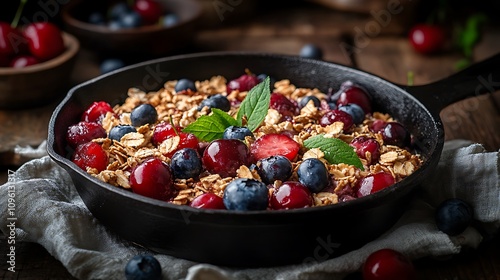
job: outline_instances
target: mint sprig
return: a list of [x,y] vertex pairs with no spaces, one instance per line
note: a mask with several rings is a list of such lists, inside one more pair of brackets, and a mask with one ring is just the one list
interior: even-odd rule
[[270,100],[270,79],[268,75],[265,80],[254,87],[250,90],[245,98],[241,104],[237,116],[237,120],[241,125],[243,117],[246,117],[247,123],[247,127],[251,132],[255,131],[259,127],[266,116],[269,108]]
[[347,164],[352,165],[364,171],[363,165],[353,148],[343,141],[337,138],[327,138],[322,135],[317,135],[304,140],[304,146],[309,149],[318,148],[325,154],[325,158],[329,163],[334,164],[344,163]]
[[257,85],[249,91],[246,97],[241,104],[236,119],[235,119],[225,112],[219,109],[213,108],[211,109],[212,113],[206,116],[202,116],[192,123],[183,129],[183,132],[194,134],[199,140],[210,142],[211,141],[222,138],[224,130],[230,126],[243,126],[243,117],[246,118],[246,127],[253,132],[259,127],[266,116],[269,108],[270,100],[270,79],[268,76],[265,80]]
[[183,132],[190,133],[194,134],[199,140],[210,142],[211,141],[222,138],[224,130],[230,126],[239,126],[240,124],[238,121],[225,112],[221,110],[216,108],[211,108],[212,114],[206,116],[202,116],[194,122],[189,125],[183,129]]

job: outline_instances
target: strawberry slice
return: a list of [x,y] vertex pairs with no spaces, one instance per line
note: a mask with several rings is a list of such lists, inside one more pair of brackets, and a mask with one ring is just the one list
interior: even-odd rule
[[298,153],[301,146],[295,141],[286,135],[282,134],[266,134],[256,140],[251,146],[251,153],[256,161],[272,156],[280,155],[285,157],[292,161],[294,160]]

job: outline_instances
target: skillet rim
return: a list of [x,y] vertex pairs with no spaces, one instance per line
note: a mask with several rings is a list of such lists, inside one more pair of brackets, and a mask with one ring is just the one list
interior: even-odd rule
[[[198,215],[221,215],[254,216],[271,215],[275,216],[312,213],[326,211],[334,211],[339,208],[345,211],[353,208],[368,209],[376,205],[386,197],[402,192],[415,190],[423,180],[422,176],[431,171],[428,167],[436,163],[442,151],[444,143],[444,131],[440,118],[434,114],[414,96],[399,86],[376,75],[338,63],[304,58],[297,56],[263,52],[241,51],[216,51],[214,52],[204,52],[171,56],[149,60],[127,66],[94,78],[74,86],[68,92],[64,98],[54,110],[49,122],[47,149],[49,156],[67,171],[70,169],[84,179],[117,195],[156,207],[187,212]],[[403,94],[424,111],[432,120],[435,130],[439,134],[433,149],[423,163],[420,168],[409,176],[387,188],[372,194],[349,201],[324,206],[282,210],[268,210],[246,211],[201,209],[183,205],[176,205],[169,202],[146,197],[101,181],[85,172],[67,158],[57,153],[54,148],[56,143],[54,130],[60,112],[77,94],[79,89],[95,83],[108,77],[116,75],[127,70],[169,61],[213,57],[221,57],[224,56],[252,56],[262,58],[268,58],[293,61],[302,61],[327,67],[333,66],[338,69],[351,72],[360,77],[367,77],[374,80]]]

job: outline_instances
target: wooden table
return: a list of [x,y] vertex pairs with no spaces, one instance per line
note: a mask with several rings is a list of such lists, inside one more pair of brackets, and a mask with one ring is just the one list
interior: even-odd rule
[[[323,48],[325,60],[347,65],[376,74],[392,82],[403,84],[407,83],[407,72],[413,71],[415,85],[424,84],[441,79],[455,72],[454,65],[461,57],[459,53],[449,52],[432,56],[424,56],[414,53],[410,47],[406,38],[400,35],[405,28],[393,23],[361,46],[356,44],[354,33],[356,27],[362,28],[373,19],[358,15],[337,13],[311,4],[299,4],[290,8],[261,10],[254,19],[239,23],[229,22],[221,22],[218,28],[201,30],[197,35],[191,47],[178,53],[220,50],[244,50],[291,54],[298,54],[301,47],[306,43],[314,43]],[[474,97],[454,104],[444,109],[441,114],[445,128],[446,140],[457,139],[466,139],[483,144],[488,151],[500,150],[500,92]],[[415,262],[418,272],[419,279],[500,279],[500,235],[486,241],[476,250],[467,251],[447,260],[422,259]],[[18,111],[0,111],[0,163],[0,183],[6,182],[8,169],[14,169],[25,160],[12,153],[14,145],[38,145],[46,136],[47,122],[56,103],[32,110]],[[0,275],[1,279],[71,279],[70,273],[40,245],[29,243],[22,243],[17,245],[16,267],[18,272],[14,274],[2,269]],[[99,75],[99,58],[95,53],[84,49],[79,56],[73,79],[73,85]],[[500,48],[500,29],[494,25],[486,29],[482,42],[474,50],[474,60],[479,61],[497,53]],[[2,268],[6,267],[6,240],[3,235],[0,239],[0,262]],[[357,51],[349,52],[342,51],[345,45],[355,46]],[[360,279],[360,274],[353,274],[348,279]]]

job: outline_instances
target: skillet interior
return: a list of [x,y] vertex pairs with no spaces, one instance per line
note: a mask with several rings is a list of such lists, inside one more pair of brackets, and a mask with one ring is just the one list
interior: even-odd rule
[[[210,53],[174,57],[156,60],[139,64],[105,75],[73,88],[55,111],[49,125],[48,151],[51,157],[70,173],[80,195],[93,215],[112,230],[124,238],[156,251],[200,262],[234,266],[265,266],[325,260],[358,247],[378,236],[386,230],[398,219],[416,187],[435,166],[440,155],[443,143],[443,134],[441,124],[425,107],[409,94],[381,78],[336,64],[287,56],[240,53]],[[326,93],[330,87],[336,90],[343,81],[350,79],[363,85],[372,93],[374,109],[389,113],[406,126],[414,136],[417,148],[426,160],[422,168],[395,186],[370,196],[331,206],[281,211],[260,211],[249,213],[238,213],[227,211],[210,211],[176,206],[137,195],[103,183],[89,176],[66,158],[68,153],[64,137],[68,126],[77,122],[84,109],[94,101],[102,100],[115,104],[124,101],[128,87],[138,87],[148,91],[160,88],[164,81],[188,77],[193,80],[203,80],[215,75],[222,75],[229,79],[235,78],[243,73],[245,67],[256,73],[266,73],[278,79],[290,79],[297,87],[316,87]]]

